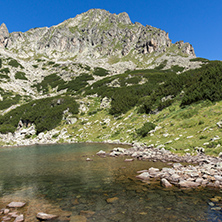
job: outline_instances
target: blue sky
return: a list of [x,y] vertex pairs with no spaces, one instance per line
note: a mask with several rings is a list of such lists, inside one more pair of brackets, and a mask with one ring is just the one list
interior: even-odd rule
[[139,0],[135,1],[131,0],[113,0],[109,1],[101,0],[62,0],[4,0],[0,0],[0,23],[5,23],[9,30],[9,32],[18,31],[26,31],[32,28],[55,25],[67,19],[75,16],[92,8],[101,8],[113,13],[127,12],[133,22],[139,22],[144,25],[148,24],[164,30],[169,33],[169,36],[173,43],[180,40],[183,40],[192,44],[198,57],[203,57],[212,60],[222,60],[222,0],[183,0],[185,1],[177,0]]

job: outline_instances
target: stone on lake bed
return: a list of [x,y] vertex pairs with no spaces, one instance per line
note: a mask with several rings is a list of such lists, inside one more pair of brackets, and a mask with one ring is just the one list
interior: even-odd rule
[[11,217],[5,216],[1,218],[3,221],[3,222],[6,221],[10,221],[11,219]]
[[96,213],[93,211],[89,211],[81,210],[80,213],[81,216],[90,217],[94,215]]
[[9,208],[21,208],[22,207],[27,203],[23,202],[12,202],[7,205]]
[[134,161],[134,159],[125,159],[124,162],[130,162]]
[[114,198],[109,198],[105,201],[108,203],[113,203],[119,199],[118,197],[112,197]]
[[106,155],[106,152],[102,150],[101,150],[95,154],[99,155]]
[[58,217],[57,215],[43,213],[41,212],[37,214],[36,218],[40,220],[45,220],[45,221],[54,219]]
[[3,213],[6,214],[7,214],[11,211],[8,209],[4,209]]
[[210,199],[212,202],[218,202],[222,200],[222,197],[220,196],[216,196]]
[[74,215],[76,216],[71,216],[70,221],[71,222],[87,222],[87,218],[83,216],[79,215]]
[[13,221],[16,222],[23,222],[24,220],[24,215],[22,214],[18,216],[17,216],[15,220]]

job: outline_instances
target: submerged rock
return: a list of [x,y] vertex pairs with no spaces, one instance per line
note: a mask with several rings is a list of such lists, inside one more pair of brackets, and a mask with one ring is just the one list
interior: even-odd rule
[[119,199],[118,197],[112,197],[114,198],[109,198],[105,201],[108,203],[113,203]]
[[41,212],[37,214],[36,218],[40,220],[45,220],[43,221],[47,220],[51,220],[59,217],[56,215],[43,213]]
[[12,202],[7,205],[9,208],[21,208],[21,207],[25,206],[26,203],[24,202]]
[[24,215],[23,214],[18,216],[17,216],[15,220],[13,221],[16,222],[23,222],[24,220]]
[[106,152],[102,150],[101,150],[95,154],[99,155],[106,155]]

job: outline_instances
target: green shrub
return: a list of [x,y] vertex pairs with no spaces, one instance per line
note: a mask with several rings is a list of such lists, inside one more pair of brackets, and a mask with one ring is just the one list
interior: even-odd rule
[[0,73],[5,73],[6,74],[10,73],[10,72],[9,68],[4,68],[0,70]]
[[136,130],[137,135],[144,137],[148,134],[148,132],[154,129],[155,129],[156,125],[150,122],[146,122],[142,127]]
[[155,70],[161,70],[166,66],[167,62],[167,60],[164,60],[159,66],[155,67]]
[[187,76],[186,77],[187,79],[185,83],[185,94],[183,98],[181,103],[181,107],[184,107],[185,105],[189,105],[195,102],[207,100],[209,100],[212,102],[216,101],[220,101],[222,98],[222,62],[216,61],[212,61],[207,64],[202,66],[200,69],[194,70],[187,72]]
[[2,59],[0,57],[0,68],[2,68]]
[[10,66],[17,68],[20,66],[22,68],[24,68],[21,64],[16,61],[18,60],[12,59],[11,59],[9,63]]
[[205,63],[209,61],[208,59],[198,57],[196,58],[190,59],[191,62],[193,62],[197,61]]
[[0,132],[3,134],[9,133],[9,132],[13,133],[15,131],[15,127],[13,125],[9,124],[2,124],[4,125],[0,125]]
[[31,65],[35,68],[38,68],[38,65]]
[[68,92],[76,92],[83,88],[87,85],[88,85],[87,81],[95,79],[91,76],[91,75],[83,73],[84,74],[82,74],[78,76],[73,80],[70,81],[66,83],[64,81],[64,83],[59,85],[58,87],[58,91],[65,89],[67,89]]
[[46,65],[48,66],[53,65],[56,63],[52,61],[49,61]]
[[109,72],[107,70],[100,67],[96,67],[98,68],[95,68],[93,74],[99,76],[105,76],[109,74]]
[[64,85],[65,81],[59,77],[56,73],[49,75],[45,77],[44,78],[42,82],[35,85],[32,87],[36,87],[38,92],[42,91],[42,92],[46,94],[47,93],[49,93],[50,89],[52,89],[58,86],[60,87],[60,85]]
[[26,77],[26,74],[23,72],[18,71],[17,73],[16,71],[15,78],[15,79],[28,80]]
[[0,74],[0,79],[6,78],[4,79],[10,79],[10,77],[9,76]]
[[0,102],[0,110],[3,110],[9,108],[9,107],[18,103],[21,97],[20,95],[13,96],[11,93],[5,93],[4,90],[0,89],[0,94],[2,95],[3,99],[4,100]]
[[9,130],[13,132],[17,127],[19,120],[26,122],[34,123],[36,127],[37,134],[41,132],[55,128],[62,121],[63,111],[69,109],[69,112],[76,114],[78,113],[78,108],[79,106],[72,97],[66,96],[62,97],[61,95],[56,97],[47,98],[36,100],[24,105],[22,105],[0,117],[0,127],[1,125],[0,132],[2,133],[6,133],[7,126]]

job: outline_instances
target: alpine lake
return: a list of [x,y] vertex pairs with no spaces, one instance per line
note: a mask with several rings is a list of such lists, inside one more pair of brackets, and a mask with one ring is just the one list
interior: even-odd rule
[[[122,145],[87,143],[81,143],[79,144],[47,145],[38,145],[26,147],[9,147],[0,149],[0,209],[4,208],[12,201],[19,201],[26,202],[25,206],[19,210],[25,216],[25,221],[29,222],[38,221],[36,218],[37,213],[41,212],[58,215],[59,217],[53,221],[67,222],[82,221],[94,221],[98,222],[113,221],[129,222],[166,221],[222,221],[222,210],[216,210],[209,205],[210,199],[216,196],[222,196],[221,190],[207,189],[202,188],[189,190],[176,188],[168,189],[161,187],[160,182],[152,180],[145,183],[136,178],[137,171],[147,169],[153,166],[158,168],[169,167],[167,163],[135,160],[131,162],[123,162],[128,157],[102,157],[95,155],[100,149],[108,152],[115,147],[127,147]],[[94,161],[86,161],[87,157]]]

